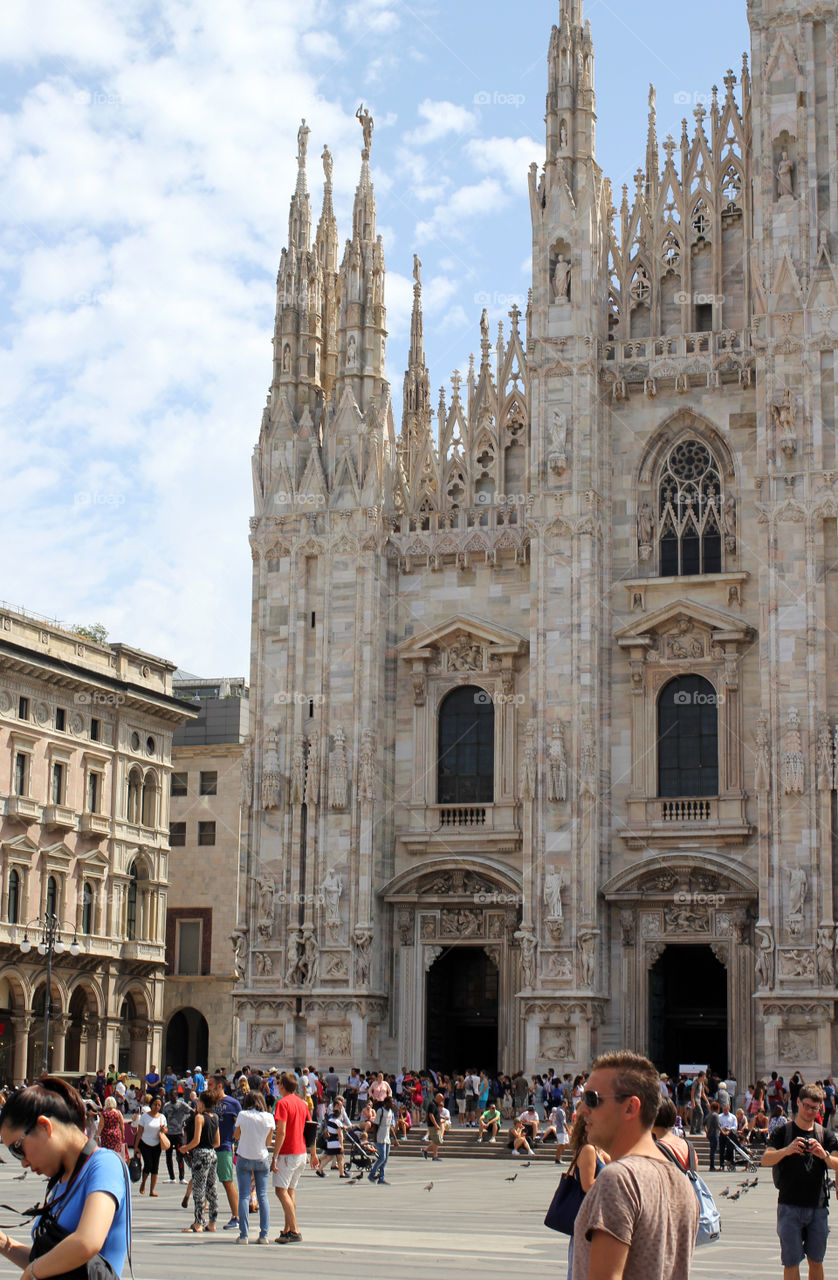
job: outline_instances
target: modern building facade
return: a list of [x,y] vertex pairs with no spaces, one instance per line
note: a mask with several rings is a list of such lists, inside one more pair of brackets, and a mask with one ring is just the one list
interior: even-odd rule
[[245,679],[203,680],[177,671],[173,684],[176,695],[199,706],[198,717],[177,729],[173,739],[169,836],[171,849],[166,934],[167,975],[164,1000],[165,1036],[164,1062],[179,1072],[200,1065],[211,1070],[223,1065],[228,1070],[237,1063],[238,1043],[232,996],[236,975],[236,939],[240,877],[242,759],[248,728],[249,696]]
[[[47,1060],[52,1071],[91,1071],[110,1063],[143,1074],[162,1051],[165,917],[168,879],[168,796],[173,732],[197,713],[172,696],[173,664],[122,644],[101,644],[31,615],[0,607],[0,857],[0,1079],[16,1083],[40,1074],[44,1052],[46,961],[37,949],[45,916],[57,917],[62,952],[53,959]],[[81,952],[73,957],[68,948],[75,937]],[[26,938],[33,946],[25,955],[19,946]]]
[[752,53],[684,123],[680,137],[658,140],[654,93],[650,94],[648,143],[631,188],[615,193],[595,161],[594,41],[579,0],[564,0],[549,40],[544,164],[531,166],[532,288],[526,315],[514,308],[494,341],[482,316],[479,355],[434,406],[423,348],[421,264],[415,259],[414,305],[401,431],[396,435],[385,368],[384,257],[369,166],[372,129],[367,118],[351,234],[340,259],[327,148],[323,208],[312,240],[305,125],[299,133],[299,175],[279,270],[272,383],[254,456],[252,738],[244,770],[247,803],[246,969],[235,992],[241,1057],[409,1065],[581,1068],[597,1051],[630,1044],[671,1070],[684,1061],[709,1062],[745,1081],[770,1068],[831,1071],[836,1051],[834,794],[838,780],[838,458],[836,454],[835,353],[838,340],[837,4],[749,0]]

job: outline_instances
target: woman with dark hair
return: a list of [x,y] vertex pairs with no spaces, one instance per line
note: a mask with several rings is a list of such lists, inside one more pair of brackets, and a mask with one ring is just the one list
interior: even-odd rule
[[[580,1114],[576,1116],[572,1126],[569,1144],[572,1156],[567,1176],[573,1177],[578,1183],[584,1196],[588,1193],[599,1173],[610,1160],[608,1155],[588,1141],[585,1116]],[[569,1249],[567,1278],[571,1280],[573,1269],[574,1238],[571,1233]]]
[[184,1153],[191,1152],[191,1159],[194,1212],[193,1224],[182,1231],[199,1233],[204,1230],[203,1220],[204,1200],[206,1199],[209,1212],[209,1221],[205,1230],[216,1232],[217,1206],[216,1150],[220,1145],[219,1121],[212,1110],[212,1102],[207,1092],[203,1091],[197,1097],[197,1109],[192,1136],[188,1144],[183,1147]]
[[271,1160],[267,1144],[275,1129],[275,1122],[272,1112],[266,1109],[263,1095],[253,1090],[243,1099],[242,1108],[237,1117],[233,1137],[237,1144],[236,1170],[238,1183],[238,1201],[239,1243],[248,1244],[251,1178],[254,1182],[259,1211],[260,1225],[258,1244],[269,1244],[270,1214],[268,1188]]
[[86,1108],[78,1092],[61,1079],[46,1077],[12,1095],[0,1113],[0,1137],[12,1155],[26,1167],[49,1178],[44,1206],[34,1220],[32,1245],[19,1243],[0,1231],[0,1256],[23,1269],[21,1280],[44,1280],[44,1275],[59,1276],[82,1267],[100,1253],[118,1277],[122,1272],[130,1235],[130,1201],[125,1164],[115,1152],[99,1147],[85,1135]]
[[136,1138],[134,1146],[134,1154],[141,1154],[143,1166],[140,1194],[145,1194],[146,1182],[150,1175],[150,1196],[157,1196],[156,1186],[158,1181],[160,1156],[162,1147],[161,1136],[166,1134],[167,1127],[166,1120],[162,1113],[162,1098],[158,1094],[150,1099],[149,1111],[140,1113],[137,1121]]

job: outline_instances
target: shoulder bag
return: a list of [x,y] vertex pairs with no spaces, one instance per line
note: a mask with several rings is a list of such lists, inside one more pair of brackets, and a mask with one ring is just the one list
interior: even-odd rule
[[564,1234],[572,1235],[576,1218],[585,1195],[580,1181],[576,1175],[576,1156],[569,1170],[562,1175],[544,1220],[544,1225],[551,1229]]

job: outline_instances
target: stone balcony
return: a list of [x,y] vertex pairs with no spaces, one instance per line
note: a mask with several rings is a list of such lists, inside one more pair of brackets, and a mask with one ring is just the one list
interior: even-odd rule
[[628,383],[644,383],[649,394],[654,395],[656,387],[651,385],[673,383],[676,391],[687,393],[691,387],[719,385],[723,381],[737,381],[749,386],[753,375],[754,352],[750,333],[746,331],[720,330],[615,340],[604,343],[601,350],[601,360],[606,369],[613,370],[617,377]]
[[76,830],[78,816],[72,808],[63,805],[53,804],[45,807],[43,813],[43,825],[48,828],[60,830]]
[[12,795],[6,798],[5,811],[7,817],[16,819],[28,825],[40,821],[42,808],[39,803],[27,797],[16,795]]
[[79,822],[79,830],[81,834],[94,837],[104,837],[109,835],[110,831],[110,821],[107,816],[96,814],[90,812],[86,812],[81,815]]
[[751,836],[753,829],[747,818],[745,795],[717,797],[632,797],[627,800],[627,825],[617,833],[631,849],[649,845],[657,847],[680,846],[709,839],[716,843],[732,844],[743,843]]
[[517,802],[479,804],[411,806],[402,811],[403,822],[397,822],[396,839],[407,852],[420,855],[457,850],[465,852],[481,850],[498,853],[517,852],[521,844],[521,831]]

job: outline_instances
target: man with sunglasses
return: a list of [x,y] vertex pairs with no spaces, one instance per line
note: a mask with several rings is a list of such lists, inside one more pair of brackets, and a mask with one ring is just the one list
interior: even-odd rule
[[778,1188],[777,1231],[780,1241],[784,1280],[799,1280],[801,1262],[807,1257],[809,1280],[824,1280],[823,1262],[828,1236],[828,1209],[827,1170],[838,1171],[838,1137],[814,1122],[824,1102],[824,1093],[818,1085],[802,1086],[798,1098],[798,1108],[795,1119],[774,1129],[762,1158],[762,1165],[772,1169],[775,1184]]
[[573,1280],[687,1280],[699,1221],[698,1202],[689,1180],[658,1149],[652,1131],[660,1104],[660,1075],[650,1061],[627,1050],[602,1056],[594,1064],[576,1112],[584,1118],[587,1141],[610,1154],[612,1162],[602,1170],[583,1201],[574,1226]]

